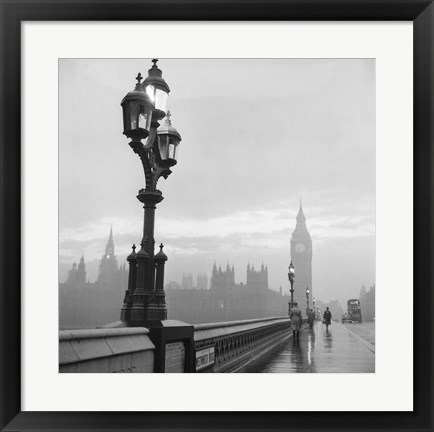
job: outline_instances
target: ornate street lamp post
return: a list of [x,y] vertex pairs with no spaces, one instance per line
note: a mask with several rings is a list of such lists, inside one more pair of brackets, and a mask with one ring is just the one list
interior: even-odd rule
[[294,292],[293,286],[295,277],[295,270],[292,261],[292,259],[289,266],[289,269],[288,276],[291,287],[290,291],[291,297],[289,307],[289,309],[292,309],[294,302],[293,294]]
[[306,295],[307,303],[306,314],[309,314],[310,311],[309,306],[309,296],[310,292],[308,287],[306,287]]
[[317,299],[313,298],[313,307],[314,315],[315,319],[317,319],[317,315],[316,304],[316,300]]
[[[153,65],[148,72],[148,76],[143,83],[141,73],[136,78],[137,82],[134,90],[128,93],[121,102],[123,113],[124,134],[131,140],[129,144],[132,149],[139,157],[143,167],[146,187],[139,190],[137,198],[144,206],[143,234],[138,253],[134,244],[132,253],[128,256],[129,270],[128,287],[121,312],[121,320],[129,325],[143,325],[167,319],[167,309],[164,288],[164,265],[168,257],[164,254],[162,243],[158,253],[154,256],[154,233],[156,205],[163,200],[162,192],[156,188],[159,177],[167,178],[171,173],[171,167],[176,164],[177,148],[181,140],[181,136],[171,124],[170,114],[167,110],[167,103],[169,87],[162,77],[162,72],[157,65],[158,59],[153,59]],[[165,124],[161,126],[159,121],[167,117]]]

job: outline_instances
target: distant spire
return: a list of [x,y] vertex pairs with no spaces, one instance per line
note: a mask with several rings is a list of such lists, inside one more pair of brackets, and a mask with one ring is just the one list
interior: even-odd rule
[[108,242],[107,242],[105,255],[108,257],[109,256],[114,256],[114,247],[113,234],[112,225],[111,227]]
[[305,224],[305,216],[303,212],[302,203],[301,197],[300,199],[300,205],[298,214],[296,220],[297,220],[297,224]]

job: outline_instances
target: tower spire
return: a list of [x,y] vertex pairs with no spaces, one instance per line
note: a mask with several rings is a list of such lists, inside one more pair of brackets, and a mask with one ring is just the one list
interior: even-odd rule
[[300,202],[299,211],[296,220],[297,220],[297,224],[305,224],[305,216],[303,212],[302,204],[302,200],[300,196]]
[[106,252],[105,254],[107,258],[110,256],[114,256],[114,247],[113,234],[112,225],[111,227],[109,237],[106,247]]

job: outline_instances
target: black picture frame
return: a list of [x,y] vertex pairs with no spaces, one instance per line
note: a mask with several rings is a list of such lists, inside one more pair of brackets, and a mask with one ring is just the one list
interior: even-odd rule
[[[55,1],[29,0],[23,1],[1,0],[1,186],[0,275],[1,281],[0,350],[0,431],[41,431],[46,430],[67,431],[121,431],[195,431],[253,431],[355,430],[433,431],[433,305],[432,285],[433,243],[433,112],[434,7],[431,1],[423,0],[294,0],[207,0],[162,0],[96,1],[59,0]],[[21,81],[21,21],[58,21],[219,20],[256,21],[329,21],[385,21],[400,20],[413,21],[414,47],[414,319],[414,412],[137,412],[21,412],[21,247]],[[402,315],[397,311],[397,326],[402,324]],[[402,263],[397,263],[397,271],[405,271]],[[408,349],[404,340],[401,349]]]

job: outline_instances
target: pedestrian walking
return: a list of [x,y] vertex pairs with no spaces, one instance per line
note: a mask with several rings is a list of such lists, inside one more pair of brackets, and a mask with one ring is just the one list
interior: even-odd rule
[[289,317],[291,320],[291,326],[293,333],[294,342],[299,341],[299,332],[301,327],[302,321],[302,315],[301,311],[298,307],[298,303],[294,302],[290,311],[290,313]]
[[328,326],[331,325],[332,314],[331,313],[328,306],[327,308],[326,306],[326,311],[324,313],[323,318],[323,322],[326,326],[326,331],[328,330]]
[[312,309],[310,309],[308,313],[308,315],[307,320],[310,327],[311,328],[313,328],[314,318],[315,320],[315,315]]

